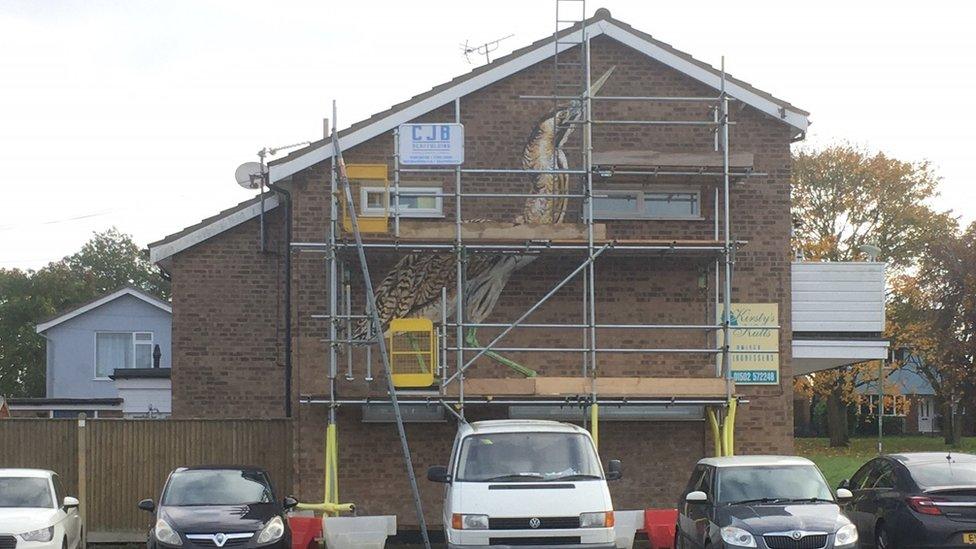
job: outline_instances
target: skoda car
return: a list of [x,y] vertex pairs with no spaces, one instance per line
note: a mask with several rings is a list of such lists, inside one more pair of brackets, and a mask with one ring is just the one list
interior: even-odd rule
[[677,548],[831,549],[854,549],[858,547],[858,530],[838,506],[838,500],[847,501],[852,495],[847,489],[840,489],[833,495],[820,471],[810,460],[797,457],[765,456],[738,456],[701,459],[695,468],[680,502],[675,544]]
[[245,549],[254,548],[291,549],[291,537],[285,512],[297,503],[292,497],[277,500],[267,473],[263,469],[247,467],[195,467],[175,469],[168,477],[158,504],[149,498],[138,503],[140,509],[153,513],[154,518],[147,545],[148,549],[163,549],[179,547],[208,549],[230,547]]
[[58,475],[51,471],[35,469],[0,469],[0,549],[80,549],[83,526],[78,511],[79,500],[67,495]]

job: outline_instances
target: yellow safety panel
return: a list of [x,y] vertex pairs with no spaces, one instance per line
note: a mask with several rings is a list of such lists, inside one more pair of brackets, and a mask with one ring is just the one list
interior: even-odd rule
[[437,340],[432,321],[424,318],[398,318],[391,321],[387,336],[392,378],[395,387],[428,387],[434,384],[437,361]]
[[[347,164],[346,169],[346,174],[350,182],[359,182],[366,186],[376,186],[380,182],[384,188],[383,214],[379,215],[364,216],[360,214],[357,219],[360,231],[366,233],[386,233],[389,229],[389,199],[388,166],[384,164]],[[342,227],[345,232],[353,232],[352,219],[347,210],[347,201],[343,196],[340,201],[342,212]],[[355,195],[352,202],[357,202]]]

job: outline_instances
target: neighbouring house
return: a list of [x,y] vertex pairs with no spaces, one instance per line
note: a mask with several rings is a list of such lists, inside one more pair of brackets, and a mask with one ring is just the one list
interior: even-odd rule
[[[918,372],[914,363],[910,360],[905,366],[885,371],[884,382],[884,398],[881,410],[885,418],[892,417],[903,418],[903,433],[908,434],[929,434],[942,432],[941,415],[937,405],[935,392],[930,382]],[[863,383],[858,383],[855,389],[859,397],[856,407],[857,415],[874,418],[878,413],[878,393],[877,374],[868,373]]]
[[14,416],[24,416],[60,418],[74,417],[83,412],[90,417],[168,417],[171,411],[170,379],[172,310],[170,304],[135,288],[125,287],[67,311],[36,326],[36,331],[46,339],[46,394],[45,398],[10,399],[10,407]]
[[[461,219],[488,219],[489,224],[462,223],[470,275],[482,259],[504,261],[484,250],[550,242],[517,268],[478,326],[479,340],[460,341],[453,315],[436,340],[448,351],[444,366],[452,372],[460,354],[469,359],[583,262],[588,220],[600,241],[619,243],[596,260],[594,266],[599,382],[621,394],[642,394],[647,405],[601,405],[600,452],[604,459],[621,458],[627,466],[627,481],[611,485],[617,509],[673,506],[695,462],[713,451],[703,407],[726,403],[726,384],[716,374],[715,331],[686,329],[719,318],[715,261],[722,189],[712,111],[701,102],[596,101],[594,117],[627,121],[701,118],[701,125],[594,125],[593,136],[596,178],[592,221],[584,214],[580,176],[567,177],[564,193],[537,191],[553,181],[507,172],[464,173]],[[270,181],[288,190],[248,200],[150,245],[151,259],[171,275],[173,287],[173,416],[180,418],[270,418],[293,412],[298,497],[320,500],[330,381],[338,394],[339,475],[343,498],[370,514],[399,514],[401,526],[415,524],[396,431],[391,425],[385,379],[374,345],[342,345],[358,333],[355,317],[364,315],[364,284],[345,223],[330,219],[333,143],[327,138],[270,163]],[[804,267],[791,265],[790,145],[805,135],[807,112],[739,80],[729,77],[732,161],[739,175],[730,195],[730,218],[736,240],[733,297],[736,321],[761,348],[739,355],[747,370],[737,373],[733,392],[741,399],[735,437],[737,453],[793,453],[793,382],[798,351],[811,369],[854,362],[882,351],[881,328],[855,329],[845,324],[801,324],[809,343],[796,343],[791,279]],[[716,97],[722,72],[600,11],[594,17],[378,113],[339,132],[345,162],[381,174],[354,180],[353,203],[368,222],[386,215],[395,166],[394,129],[404,123],[464,123],[465,168],[523,167],[531,145],[552,119],[553,101],[523,99],[554,94],[555,49],[560,63],[579,66],[578,47],[568,42],[584,26],[590,39],[593,80],[603,79],[599,96]],[[501,353],[540,376],[522,380],[503,360],[482,357],[465,371],[466,419],[542,416],[584,422],[571,403],[588,397],[576,382],[586,364],[586,319],[580,319],[585,285],[577,276],[532,312],[529,325],[506,332]],[[390,273],[405,285],[432,266],[425,258],[440,257],[448,270],[429,293],[452,292],[453,252],[424,256],[423,245],[450,247],[455,238],[455,172],[404,172],[399,184],[400,235],[368,234],[366,250],[375,287]],[[449,458],[454,430],[453,417],[438,404],[436,387],[402,392],[413,463],[418,473]],[[429,522],[438,525],[441,487],[421,480],[421,491]],[[341,245],[335,279],[330,281],[323,246],[334,226]],[[570,167],[579,166],[580,137],[578,131],[564,139]],[[330,289],[343,288],[332,325],[337,339],[330,342]],[[533,193],[540,198],[492,199],[489,193]],[[537,403],[542,386],[551,388],[553,405]],[[678,329],[639,329],[637,324],[686,326]],[[395,298],[391,308],[416,296],[412,289]],[[831,304],[818,313],[808,318],[831,316]]]

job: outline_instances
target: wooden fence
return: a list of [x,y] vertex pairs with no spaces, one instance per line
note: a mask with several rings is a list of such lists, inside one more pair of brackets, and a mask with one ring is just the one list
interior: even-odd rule
[[0,467],[25,467],[50,469],[59,473],[69,494],[80,497],[89,542],[120,542],[143,541],[150,524],[150,515],[137,509],[136,503],[143,498],[157,499],[168,472],[179,466],[210,465],[254,465],[268,470],[279,496],[284,496],[293,487],[292,426],[290,420],[132,420],[110,419],[66,420],[0,419]]

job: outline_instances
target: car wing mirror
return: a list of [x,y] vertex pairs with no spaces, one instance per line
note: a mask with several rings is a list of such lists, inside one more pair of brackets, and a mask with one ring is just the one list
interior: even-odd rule
[[706,493],[700,490],[696,490],[691,492],[686,495],[685,500],[689,503],[708,503],[708,497]]
[[849,502],[853,497],[853,493],[849,489],[845,488],[837,488],[836,495],[838,502],[843,503]]
[[838,485],[838,489],[849,489],[850,487],[850,480],[845,478],[845,479],[841,480]]
[[443,483],[451,483],[451,475],[448,474],[447,467],[437,465],[439,466],[431,466],[427,472],[427,477],[429,481]]
[[292,509],[296,507],[298,503],[297,499],[292,496],[288,496],[283,499],[282,504],[283,509],[287,511]]
[[605,475],[607,480],[618,480],[622,478],[622,465],[620,460],[615,459],[609,461],[607,465],[607,470]]
[[62,506],[66,509],[77,508],[80,504],[79,500],[74,497],[68,496],[63,499]]
[[152,499],[142,499],[138,504],[138,508],[144,511],[151,512],[155,511],[155,504]]

